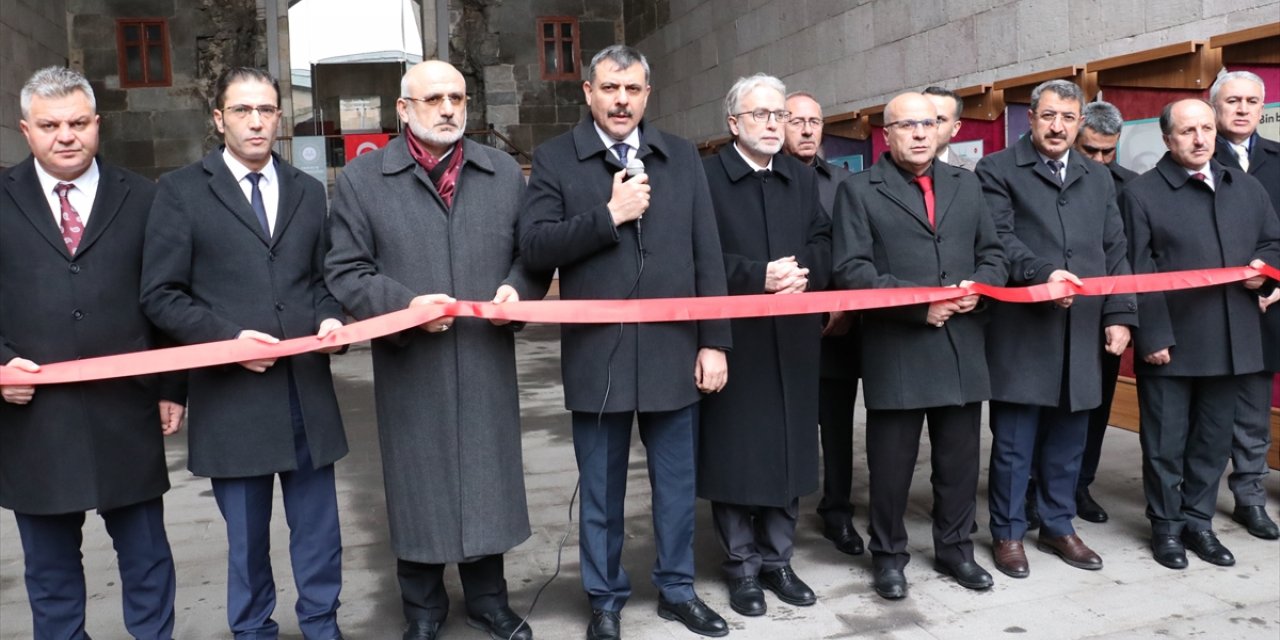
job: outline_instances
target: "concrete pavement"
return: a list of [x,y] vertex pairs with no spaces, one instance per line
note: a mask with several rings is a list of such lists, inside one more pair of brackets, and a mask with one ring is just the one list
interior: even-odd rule
[[[993,570],[986,531],[985,456],[990,447],[985,430],[979,506],[978,560],[995,575],[996,587],[985,593],[969,592],[931,570],[929,445],[923,442],[907,520],[913,560],[906,570],[912,591],[903,602],[882,601],[870,589],[870,558],[840,555],[821,536],[814,495],[803,499],[794,568],[820,595],[815,607],[790,607],[768,594],[769,614],[749,620],[731,611],[716,569],[722,553],[713,537],[707,504],[698,505],[698,593],[730,622],[732,639],[755,640],[838,638],[957,639],[1009,637],[1030,639],[1121,638],[1272,640],[1280,636],[1280,543],[1256,540],[1228,518],[1232,500],[1223,483],[1215,529],[1239,560],[1233,568],[1218,568],[1191,556],[1188,570],[1171,571],[1154,564],[1147,549],[1148,527],[1144,515],[1137,435],[1113,428],[1108,435],[1094,495],[1113,515],[1109,524],[1076,523],[1081,537],[1105,559],[1102,571],[1080,571],[1034,549],[1034,534],[1028,538],[1031,578],[1016,581]],[[581,639],[590,611],[579,585],[576,510],[571,523],[569,505],[576,478],[567,414],[562,408],[556,327],[531,325],[519,340],[526,482],[533,536],[506,556],[512,607],[523,614],[560,563],[560,573],[539,596],[531,621],[537,639]],[[373,403],[371,366],[367,347],[333,359],[352,452],[336,466],[344,542],[344,587],[340,621],[347,639],[399,638],[403,625],[388,538]],[[185,437],[179,434],[167,444],[173,489],[166,496],[168,532],[178,566],[177,638],[229,638],[225,620],[225,537],[208,481],[186,472]],[[650,501],[642,446],[636,436],[628,490],[625,564],[635,592],[623,615],[623,634],[628,640],[697,638],[676,623],[663,621],[653,613],[658,596],[648,577],[654,553],[650,520]],[[120,598],[114,554],[100,518],[90,515],[85,528],[84,559],[89,597],[88,632],[97,639],[127,638],[120,619]],[[22,553],[11,512],[0,515],[0,638],[31,638],[30,616],[22,579]],[[281,503],[278,498],[272,532],[278,601],[275,617],[285,638],[301,638],[292,609],[295,598]],[[481,640],[485,635],[466,626],[456,571],[447,571],[453,607],[442,638]],[[855,441],[857,525],[865,537],[867,495],[861,412]],[[1280,501],[1280,475],[1272,474],[1267,483],[1273,519]]]

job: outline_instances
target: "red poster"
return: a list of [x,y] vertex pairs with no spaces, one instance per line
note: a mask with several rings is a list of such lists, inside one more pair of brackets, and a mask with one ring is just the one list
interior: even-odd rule
[[391,134],[350,134],[344,136],[345,158],[348,163],[357,156],[379,149],[387,145],[391,138]]

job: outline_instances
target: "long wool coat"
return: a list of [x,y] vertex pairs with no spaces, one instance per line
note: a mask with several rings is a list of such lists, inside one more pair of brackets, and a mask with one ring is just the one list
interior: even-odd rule
[[[817,489],[818,449],[817,412],[821,316],[809,315],[735,319],[731,321],[734,347],[728,354],[729,382],[721,393],[707,395],[702,401],[698,469],[698,496],[711,500],[742,505],[785,506],[793,499]],[[730,294],[764,294],[766,263],[793,254],[801,266],[809,268],[809,290],[823,290],[830,274],[830,221],[819,205],[815,173],[787,155],[774,156],[773,175],[761,180],[730,144],[704,162],[715,208]]]
[[[393,550],[400,559],[429,563],[449,563],[505,552],[530,536],[523,476],[519,406],[512,326],[493,326],[488,320],[459,318],[448,333],[428,333],[416,328],[373,342],[377,415]],[[489,301],[502,283],[514,286],[523,301],[544,296],[550,277],[526,271],[517,255],[516,224],[525,184],[519,168],[508,155],[471,141],[464,142],[464,161],[451,210],[446,209],[428,175],[410,155],[405,138],[348,163],[339,179],[332,207],[331,246],[326,262],[328,286],[348,312],[361,319],[403,309],[419,294],[446,293],[460,300]]]

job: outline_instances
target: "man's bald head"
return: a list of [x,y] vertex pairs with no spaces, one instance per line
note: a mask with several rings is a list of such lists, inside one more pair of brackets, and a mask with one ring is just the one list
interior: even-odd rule
[[404,74],[401,84],[401,96],[397,101],[397,111],[400,118],[409,128],[413,136],[425,145],[429,152],[439,157],[461,138],[465,130],[467,120],[465,79],[457,69],[445,61],[429,60],[414,65]]

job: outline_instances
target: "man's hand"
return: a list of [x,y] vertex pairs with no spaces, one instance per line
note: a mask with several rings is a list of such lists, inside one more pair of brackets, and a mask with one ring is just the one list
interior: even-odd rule
[[[276,344],[280,341],[271,335],[253,330],[243,330],[237,335],[237,339],[246,339],[255,340],[267,344]],[[257,373],[262,373],[274,365],[276,358],[260,359],[241,362],[238,364],[251,371]]]
[[[319,340],[323,340],[334,332],[342,327],[343,323],[339,320],[335,318],[326,318],[320,324],[315,337]],[[342,345],[333,345],[316,350],[320,353],[330,354],[341,350]]]
[[833,311],[828,314],[828,319],[822,331],[822,337],[833,336],[840,336],[847,335],[856,320],[856,316],[853,312],[839,311]]
[[770,293],[802,293],[807,287],[808,282],[807,277],[809,270],[799,266],[794,256],[787,256],[767,263],[764,291]]
[[1147,355],[1143,358],[1146,363],[1159,366],[1167,365],[1171,360],[1171,356],[1169,348],[1165,348]]
[[[1243,284],[1246,289],[1253,290],[1259,289],[1266,280],[1266,276],[1262,275],[1258,275],[1247,279],[1243,281]],[[1255,269],[1261,270],[1265,264],[1261,259],[1255,259],[1250,262],[1249,266]]]
[[713,348],[702,348],[698,351],[694,374],[697,387],[702,393],[709,393],[718,392],[723,389],[728,380],[727,365],[727,360],[723,351]]
[[1278,301],[1280,301],[1280,288],[1276,288],[1269,296],[1264,297],[1260,296],[1259,299],[1259,307],[1261,312],[1265,313],[1271,305],[1275,304]]
[[[952,300],[957,306],[956,313],[962,314],[971,312],[977,305],[980,299],[979,294],[971,294],[963,297]],[[972,285],[974,281],[964,280],[959,284],[959,288],[964,288],[966,289]]]
[[1129,327],[1125,325],[1111,325],[1106,327],[1104,331],[1106,339],[1105,350],[1112,355],[1116,356],[1120,356],[1127,347],[1131,339],[1131,332]]
[[[1070,272],[1065,270],[1060,269],[1052,272],[1048,278],[1048,282],[1057,282],[1064,281],[1069,282],[1078,286],[1083,286],[1082,281],[1076,276]],[[1074,295],[1068,295],[1054,301],[1059,307],[1065,309],[1069,308],[1072,304]]]
[[159,400],[159,407],[160,419],[162,430],[162,435],[169,436],[180,430],[185,411],[185,406],[179,403],[167,400]]
[[615,227],[639,218],[644,214],[649,205],[651,188],[648,183],[648,174],[640,174],[629,180],[625,180],[626,174],[625,169],[614,173],[611,198],[606,205],[612,217]]
[[[454,298],[445,294],[428,294],[413,298],[409,303],[409,307],[437,304],[442,305],[457,302]],[[454,319],[450,317],[441,317],[420,325],[421,328],[429,333],[440,333],[445,332],[452,326]]]
[[[18,405],[26,405],[32,400],[35,389],[35,385],[1,385],[0,390],[0,395],[6,403]],[[12,367],[27,372],[34,373],[39,371],[40,367],[35,363],[22,357],[14,357],[5,366]]]
[[[498,288],[494,298],[490,301],[494,304],[502,304],[510,302],[518,302],[520,299],[519,295],[515,288],[507,284],[503,284]],[[502,326],[510,323],[512,321],[505,319],[490,319],[491,324],[498,326]]]
[[936,302],[930,303],[927,315],[927,322],[934,327],[941,328],[950,317],[956,313],[960,312],[960,306],[955,300],[945,300]]

